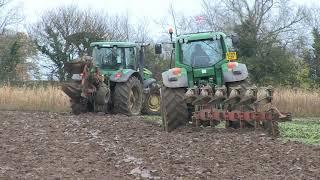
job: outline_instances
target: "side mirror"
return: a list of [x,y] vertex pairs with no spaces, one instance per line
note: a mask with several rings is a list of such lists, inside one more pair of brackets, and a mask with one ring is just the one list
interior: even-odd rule
[[160,44],[155,44],[155,54],[162,54],[162,45]]
[[232,44],[234,48],[238,48],[240,44],[240,40],[239,36],[235,35],[231,35]]

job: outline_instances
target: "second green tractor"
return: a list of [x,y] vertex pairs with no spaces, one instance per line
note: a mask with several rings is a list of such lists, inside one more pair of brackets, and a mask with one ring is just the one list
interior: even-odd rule
[[152,73],[144,67],[144,59],[145,55],[144,51],[147,45],[127,42],[94,42],[90,44],[93,49],[92,57],[85,56],[75,61],[69,62],[65,64],[65,69],[72,77],[72,81],[62,84],[62,90],[70,97],[72,113],[77,114],[88,112],[94,112],[119,113],[131,116],[139,115],[141,112],[145,114],[154,115],[160,114],[160,96],[159,87],[155,79],[152,78]]

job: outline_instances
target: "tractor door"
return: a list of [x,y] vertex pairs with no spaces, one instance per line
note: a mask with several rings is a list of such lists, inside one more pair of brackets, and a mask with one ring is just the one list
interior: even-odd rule
[[138,70],[137,69],[137,64],[136,60],[135,49],[132,47],[128,48],[124,48],[125,54],[125,63],[126,69]]

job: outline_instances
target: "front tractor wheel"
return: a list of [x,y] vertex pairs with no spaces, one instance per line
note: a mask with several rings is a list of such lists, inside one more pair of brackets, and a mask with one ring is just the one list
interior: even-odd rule
[[115,112],[123,114],[130,116],[135,116],[140,114],[142,106],[143,101],[142,96],[143,92],[142,91],[142,87],[141,83],[139,79],[135,77],[131,77],[127,82],[123,83],[117,83],[114,90],[114,108]]
[[160,115],[160,94],[159,90],[155,91],[152,91],[146,94],[145,93],[145,98],[142,112],[145,114],[150,115]]
[[186,124],[188,119],[188,110],[186,102],[184,101],[185,89],[183,88],[172,88],[162,87],[161,92],[161,113],[163,125],[165,131],[170,132],[177,128]]

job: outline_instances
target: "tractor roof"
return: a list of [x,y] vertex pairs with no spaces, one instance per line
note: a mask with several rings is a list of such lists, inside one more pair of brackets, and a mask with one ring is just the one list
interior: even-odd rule
[[114,42],[106,41],[102,41],[100,42],[94,42],[89,45],[92,47],[96,46],[105,47],[111,47],[115,46],[120,47],[137,47],[137,44],[136,43],[128,42]]
[[177,37],[176,38],[177,41],[181,39],[187,39],[189,41],[194,41],[199,40],[212,38],[217,36],[221,36],[226,37],[226,35],[224,33],[220,32],[201,32],[197,33],[193,33],[180,35]]

